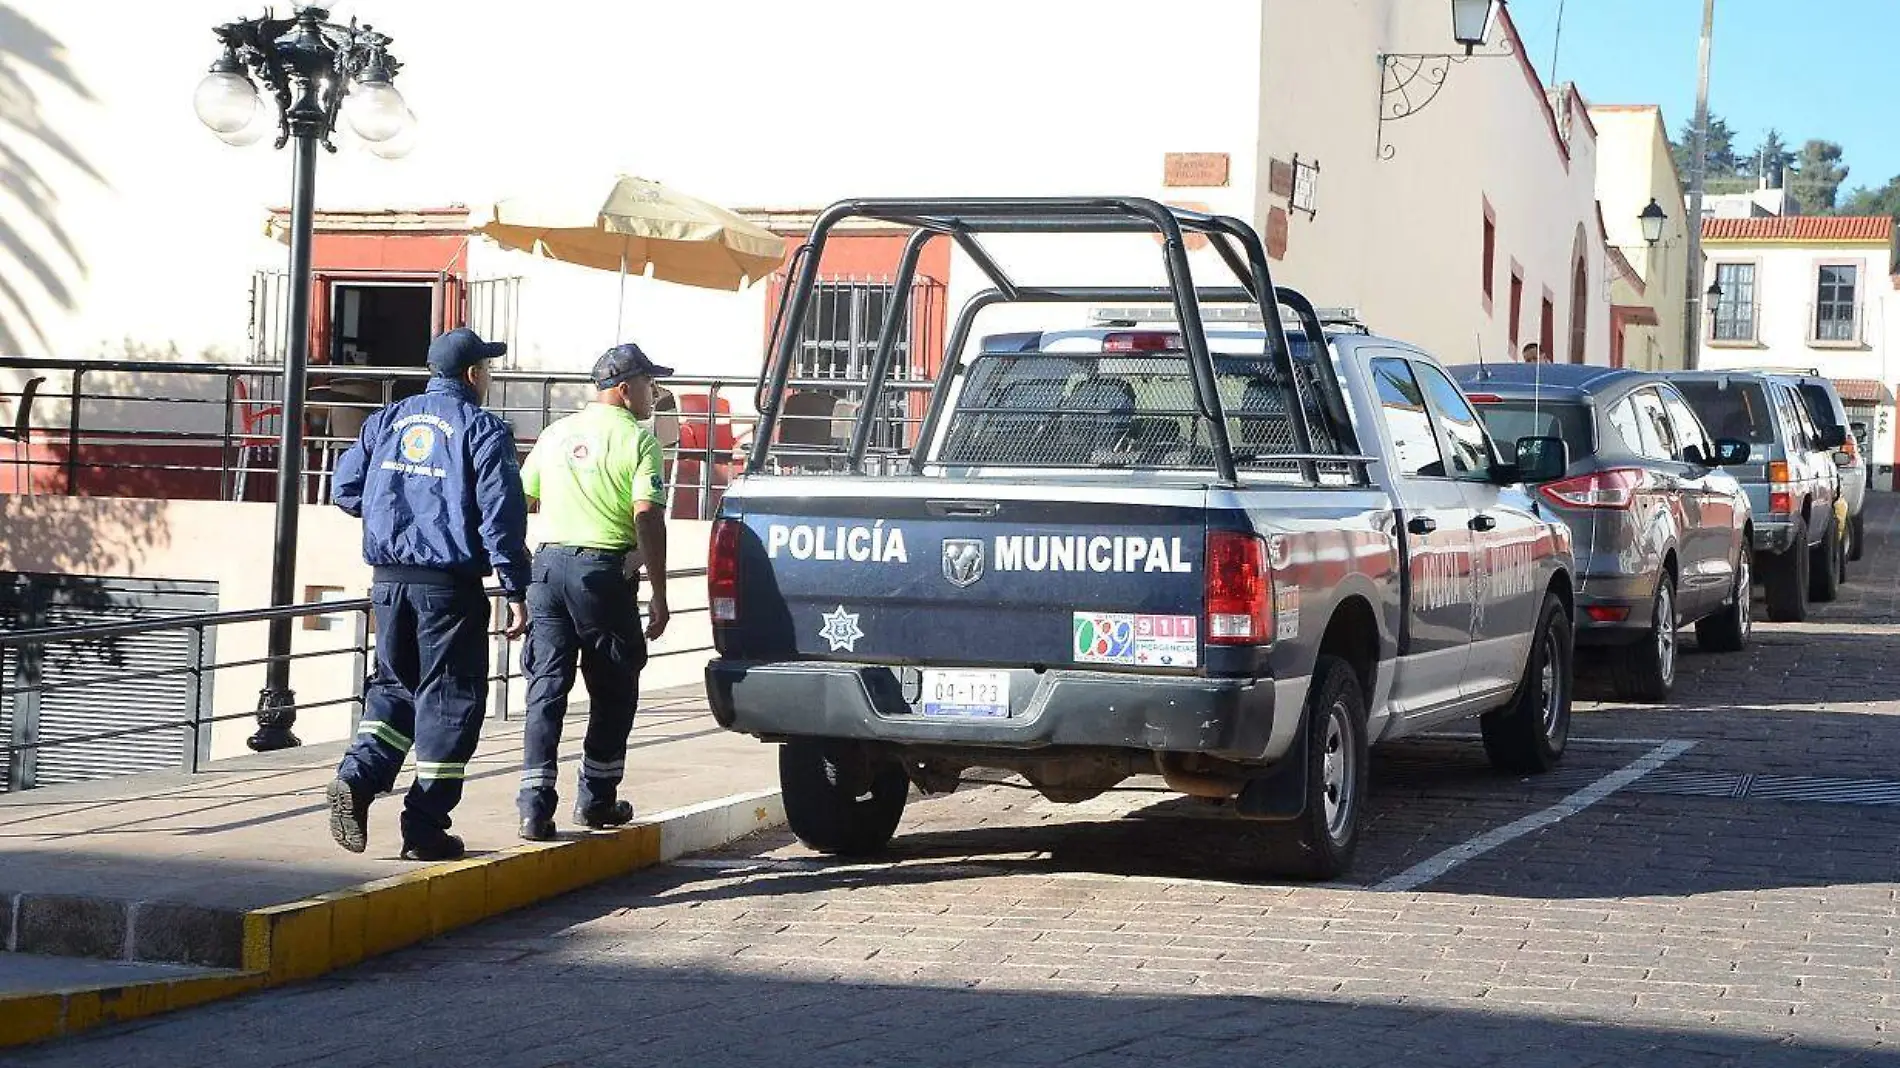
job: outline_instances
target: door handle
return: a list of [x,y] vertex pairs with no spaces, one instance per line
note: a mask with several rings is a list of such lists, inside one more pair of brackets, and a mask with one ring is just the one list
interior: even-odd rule
[[996,515],[1000,506],[994,502],[972,501],[953,501],[933,500],[926,502],[926,509],[934,515],[946,517],[988,517]]
[[1429,535],[1437,530],[1437,522],[1429,516],[1417,516],[1408,521],[1407,527],[1408,531],[1417,535]]
[[1468,524],[1471,529],[1478,531],[1489,531],[1495,528],[1497,524],[1495,518],[1486,514],[1480,514],[1473,517]]

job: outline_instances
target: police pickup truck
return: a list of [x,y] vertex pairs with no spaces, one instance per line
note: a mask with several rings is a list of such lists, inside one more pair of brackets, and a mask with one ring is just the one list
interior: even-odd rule
[[[912,786],[927,794],[954,790],[971,767],[1013,771],[1055,802],[1085,801],[1139,774],[1267,823],[1273,872],[1328,879],[1347,869],[1361,836],[1370,746],[1477,714],[1494,765],[1520,774],[1550,769],[1566,748],[1571,693],[1572,563],[1568,528],[1542,515],[1522,483],[1562,477],[1562,439],[1523,438],[1506,465],[1464,396],[1431,356],[1399,341],[1324,326],[1301,295],[1272,286],[1257,236],[1245,223],[1126,198],[1069,200],[847,201],[828,210],[813,228],[761,389],[761,423],[745,472],[726,493],[710,539],[709,594],[718,655],[705,670],[711,706],[721,726],[777,743],[787,822],[803,843],[823,853],[870,854],[890,842]],[[898,327],[886,323],[850,439],[827,450],[787,423],[789,371],[827,230],[851,215],[914,227],[892,307],[902,307],[923,243],[952,238],[996,283],[961,312],[927,401],[889,388]],[[1170,285],[1150,290],[1018,286],[975,239],[987,231],[1129,231],[1159,234]],[[1104,302],[1173,306],[1165,325],[1126,319],[1078,329],[993,334],[968,347],[974,315],[995,304]],[[1242,282],[1235,290],[1194,287],[1183,235],[1206,235]],[[1209,330],[1203,316],[1218,304],[1250,310],[1255,324]],[[874,448],[904,424],[922,423],[911,448]],[[1289,337],[1282,307],[1301,325]]]

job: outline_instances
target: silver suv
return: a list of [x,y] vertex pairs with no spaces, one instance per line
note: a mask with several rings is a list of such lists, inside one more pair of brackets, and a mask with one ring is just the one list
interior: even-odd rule
[[1756,571],[1764,582],[1769,619],[1777,621],[1805,620],[1807,601],[1829,602],[1836,598],[1844,561],[1844,507],[1840,506],[1840,478],[1833,455],[1848,435],[1846,426],[1818,427],[1795,382],[1785,376],[1755,371],[1698,371],[1667,374],[1712,434],[1747,442],[1752,450],[1749,464],[1731,469],[1747,491],[1752,505]]
[[1749,446],[1740,440],[1713,440],[1672,384],[1657,374],[1596,366],[1507,364],[1450,368],[1496,441],[1507,444],[1523,437],[1562,436],[1569,450],[1567,477],[1537,487],[1541,503],[1567,522],[1574,536],[1578,569],[1576,644],[1597,647],[1620,697],[1657,702],[1669,696],[1676,675],[1677,627],[1694,622],[1699,646],[1708,651],[1739,651],[1751,636],[1750,500],[1729,469],[1748,462]]

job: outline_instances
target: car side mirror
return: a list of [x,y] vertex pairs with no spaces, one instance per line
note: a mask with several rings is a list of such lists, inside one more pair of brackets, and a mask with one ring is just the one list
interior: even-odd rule
[[1752,452],[1750,443],[1736,439],[1722,438],[1714,441],[1714,466],[1734,466],[1747,463]]
[[1511,481],[1527,483],[1539,483],[1555,481],[1565,477],[1569,463],[1567,443],[1561,437],[1521,437],[1516,441],[1516,463],[1507,466]]
[[1848,432],[1846,427],[1836,425],[1820,428],[1819,432],[1820,438],[1819,443],[1822,448],[1830,450],[1839,449],[1845,445]]
[[1854,455],[1844,450],[1836,451],[1833,455],[1834,461],[1837,467],[1842,468],[1847,468],[1852,466],[1855,461]]
[[1691,442],[1682,448],[1680,457],[1681,462],[1695,466],[1706,467],[1714,466],[1711,460],[1703,454],[1702,447]]

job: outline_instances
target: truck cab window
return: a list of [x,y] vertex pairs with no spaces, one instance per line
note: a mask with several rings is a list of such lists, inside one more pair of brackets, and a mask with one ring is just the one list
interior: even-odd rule
[[1441,449],[1422,393],[1408,363],[1401,358],[1371,360],[1370,369],[1378,396],[1382,417],[1404,477],[1444,477],[1446,473]]
[[1489,479],[1493,462],[1489,441],[1479,418],[1448,378],[1436,368],[1425,364],[1414,364],[1438,414],[1438,423],[1450,445],[1451,450],[1452,476],[1480,481]]

